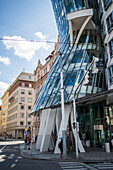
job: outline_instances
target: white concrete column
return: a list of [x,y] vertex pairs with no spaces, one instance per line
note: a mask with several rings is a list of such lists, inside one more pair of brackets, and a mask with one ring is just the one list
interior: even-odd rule
[[[58,138],[62,137],[62,121],[61,121],[59,130],[58,135],[57,141],[56,144],[54,153],[60,153],[60,148],[59,150],[58,145],[60,141],[60,139]],[[69,121],[69,116],[71,108],[71,105],[67,105],[69,106],[65,106],[65,130],[67,129],[68,119]],[[59,109],[60,113],[61,115],[61,112]],[[58,115],[57,114],[57,116],[58,116]]]
[[59,130],[62,117],[61,112],[61,108],[57,108],[56,115],[56,125],[57,135],[59,131]]
[[50,141],[51,133],[53,129],[55,121],[56,109],[51,109],[53,110],[49,109],[46,109],[48,110],[46,116],[46,121],[43,132],[42,142],[40,148],[40,152],[47,151],[48,151],[48,149],[50,146]]
[[70,40],[70,46],[74,45],[73,44],[73,31],[72,22],[73,21],[69,20],[69,28]]
[[46,118],[47,113],[47,109],[43,109],[45,110],[42,110],[41,118],[40,123],[41,121],[39,131],[36,143],[36,149],[39,150],[40,148],[43,135],[45,126]]

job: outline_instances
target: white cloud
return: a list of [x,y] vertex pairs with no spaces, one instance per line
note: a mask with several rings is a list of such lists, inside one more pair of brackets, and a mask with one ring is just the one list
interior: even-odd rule
[[7,57],[1,57],[0,55],[0,62],[2,62],[7,65],[11,64],[10,59]]
[[42,32],[36,32],[35,35],[42,40],[45,40],[46,39],[45,35],[42,34]]
[[6,90],[8,89],[9,85],[10,84],[0,81],[0,95],[3,95]]
[[[7,49],[12,49],[10,48],[14,49],[14,54],[20,57],[21,58],[23,58],[27,60],[28,61],[30,61],[33,57],[34,55],[35,57],[35,52],[41,48],[46,49],[44,50],[49,50],[50,46],[51,45],[49,45],[45,42],[34,42],[26,41],[26,39],[25,39],[20,36],[11,36],[13,37],[7,36],[2,37],[4,38],[3,42],[5,45]],[[41,32],[39,33],[35,33],[39,36],[37,37],[43,38],[43,41],[45,37]],[[6,39],[8,40],[5,40]]]
[[[8,88],[9,86],[10,85],[4,82],[0,81],[0,99],[3,95],[4,93]],[[0,101],[0,106],[1,104],[1,99]]]

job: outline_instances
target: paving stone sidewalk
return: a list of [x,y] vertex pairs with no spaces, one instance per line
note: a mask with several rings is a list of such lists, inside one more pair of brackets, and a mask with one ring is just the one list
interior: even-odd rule
[[[76,160],[75,152],[69,152],[67,155],[67,156],[66,160],[71,161],[76,161],[89,163],[94,162],[113,162],[113,152],[107,153],[106,153],[104,148],[96,148],[92,147],[89,147],[85,148],[86,152],[84,153],[79,153],[79,160]],[[56,160],[61,161],[62,159],[62,161],[65,159],[61,158],[60,159],[60,155],[59,154],[55,154],[52,152],[40,152],[36,150],[35,145],[36,144],[32,144],[32,151],[30,150],[24,150],[24,146],[22,143],[20,146],[20,151],[21,155],[25,158],[37,159],[48,160]]]

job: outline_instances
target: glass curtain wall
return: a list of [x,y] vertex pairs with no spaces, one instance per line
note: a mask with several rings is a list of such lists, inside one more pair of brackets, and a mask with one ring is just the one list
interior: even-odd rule
[[[82,78],[84,74],[85,69],[87,69],[93,58],[93,56],[99,58],[99,62],[97,64],[99,69],[99,73],[97,74],[92,74],[92,68],[90,69],[89,78],[89,84],[86,86],[81,85],[77,92],[76,97],[76,98],[81,97],[99,92],[105,89],[105,79],[103,65],[103,48],[101,43],[101,39],[100,35],[101,35],[99,22],[98,15],[98,5],[97,0],[94,1],[90,0],[51,0],[56,21],[59,35],[59,51],[60,51],[62,55],[61,56],[57,54],[54,64],[50,71],[44,84],[36,101],[33,110],[33,112],[38,110],[42,107],[46,108],[47,107],[53,106],[59,104],[61,101],[61,97],[60,68],[60,57],[62,57],[63,76],[64,92],[64,98],[65,102],[71,101],[72,100],[77,86]],[[75,42],[79,31],[73,32],[73,44],[71,47],[70,44],[69,23],[67,17],[68,14],[74,12],[79,11],[86,9],[93,9],[94,14],[91,20],[95,26],[95,29],[84,29],[77,45]]]
[[90,140],[91,144],[91,146],[98,146],[103,147],[105,142],[108,141],[110,141],[112,131],[111,133],[111,131],[113,124],[112,122],[113,118],[113,106],[107,107],[105,101],[97,103],[86,105],[85,106],[81,106],[77,109],[78,113],[79,131],[80,137],[82,141],[82,135],[85,134],[86,138],[86,140]]

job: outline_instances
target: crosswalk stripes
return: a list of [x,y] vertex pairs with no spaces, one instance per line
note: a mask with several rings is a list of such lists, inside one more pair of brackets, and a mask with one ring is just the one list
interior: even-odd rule
[[99,170],[113,170],[113,163],[97,163],[95,164],[91,164],[89,165]]
[[82,164],[75,162],[59,162],[59,164],[62,170],[87,170],[89,169]]
[[9,159],[14,159],[12,158],[16,155],[14,154],[10,154],[8,158]]

